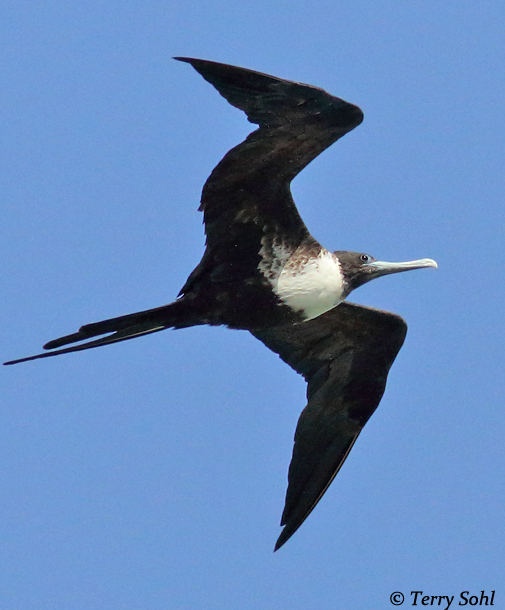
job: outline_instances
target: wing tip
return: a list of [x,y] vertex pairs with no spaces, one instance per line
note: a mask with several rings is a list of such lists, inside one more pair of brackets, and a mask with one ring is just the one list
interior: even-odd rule
[[198,70],[197,65],[199,64],[202,66],[212,64],[217,66],[226,64],[221,64],[217,62],[195,58],[179,56],[173,56],[172,59],[189,64]]
[[183,62],[190,63],[195,59],[187,57],[179,56],[173,56],[172,59]]
[[285,526],[278,538],[275,544],[274,549],[274,553],[278,551],[294,534],[298,529],[300,527],[301,523],[293,528]]

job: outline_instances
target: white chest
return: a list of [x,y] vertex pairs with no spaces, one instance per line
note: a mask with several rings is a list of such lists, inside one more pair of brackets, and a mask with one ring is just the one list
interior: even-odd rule
[[296,311],[302,312],[306,320],[314,318],[335,307],[344,299],[344,280],[338,258],[329,251],[323,250],[317,258],[307,258],[301,261],[294,255],[285,265],[274,283],[272,282],[273,288],[278,297],[287,305]]

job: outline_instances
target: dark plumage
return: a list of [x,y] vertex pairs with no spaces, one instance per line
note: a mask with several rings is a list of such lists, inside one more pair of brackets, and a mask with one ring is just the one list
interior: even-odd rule
[[329,146],[363,121],[361,109],[317,88],[236,67],[197,59],[175,58],[191,65],[230,102],[245,112],[249,120],[260,127],[229,152],[211,173],[203,188],[200,210],[204,213],[206,248],[201,261],[189,276],[176,301],[161,307],[85,325],[77,332],[46,343],[44,350],[56,350],[4,363],[11,364],[92,348],[171,328],[181,328],[202,324],[220,325],[248,330],[308,381],[308,403],[298,422],[281,533],[276,550],[295,532],[315,506],[339,470],[361,430],[381,400],[389,370],[403,342],[407,327],[399,316],[342,302],[353,289],[379,276],[437,264],[429,258],[400,264],[380,262],[365,254],[327,251],[311,236],[300,217],[291,196],[290,182],[307,164]]
[[364,426],[378,406],[384,392],[388,373],[404,341],[407,327],[403,319],[395,315],[345,302],[317,318],[297,325],[261,331],[252,331],[255,336],[305,378],[308,384],[307,391],[308,404],[302,412],[297,425],[293,454],[288,477],[289,482],[281,524],[285,526],[276,544],[276,550],[290,538],[308,516],[337,474]]

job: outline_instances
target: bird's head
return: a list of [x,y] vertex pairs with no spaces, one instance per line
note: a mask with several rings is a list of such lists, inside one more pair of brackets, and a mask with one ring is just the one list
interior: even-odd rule
[[345,251],[337,251],[333,253],[338,257],[347,287],[346,296],[353,290],[366,283],[376,278],[395,273],[428,267],[438,268],[438,264],[434,260],[427,258],[412,261],[402,262],[394,262],[378,261],[368,254]]

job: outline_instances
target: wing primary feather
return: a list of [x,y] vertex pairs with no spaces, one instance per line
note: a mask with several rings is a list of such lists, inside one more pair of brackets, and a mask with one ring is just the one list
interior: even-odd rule
[[340,460],[338,465],[317,496],[313,499],[311,499],[308,507],[304,509],[302,515],[296,520],[285,521],[281,518],[281,526],[285,526],[277,540],[274,548],[274,552],[283,546],[294,534],[308,517],[325,493],[339,472],[355,443],[360,433],[358,432],[354,437],[346,451]]

